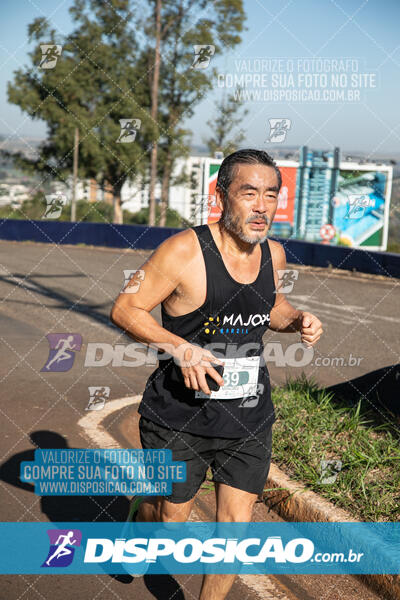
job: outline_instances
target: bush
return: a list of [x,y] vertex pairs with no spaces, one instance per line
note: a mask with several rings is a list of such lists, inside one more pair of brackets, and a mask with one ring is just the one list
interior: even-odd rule
[[[146,207],[135,213],[130,213],[124,212],[124,224],[132,224],[147,225],[149,218],[149,209],[150,208]],[[182,218],[179,213],[174,210],[168,208],[167,210],[166,227],[179,228],[184,227],[182,222]],[[156,226],[160,220],[160,210],[159,206],[156,206]]]
[[[20,208],[13,208],[9,206],[0,207],[0,218],[42,220],[46,210],[46,201],[44,191],[36,193],[31,199],[24,202]],[[91,203],[85,200],[79,200],[76,204],[76,221],[88,222],[113,223],[113,205],[102,201]],[[147,207],[133,214],[123,210],[123,220],[124,224],[132,224],[147,225],[149,216],[149,208]],[[182,228],[190,225],[175,210],[167,209],[166,227]],[[71,213],[71,205],[67,204],[63,209],[58,221],[70,221]],[[156,224],[160,222],[160,209],[158,205],[156,208]]]

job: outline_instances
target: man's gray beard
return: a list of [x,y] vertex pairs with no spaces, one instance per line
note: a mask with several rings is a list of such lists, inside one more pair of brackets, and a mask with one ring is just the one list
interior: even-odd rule
[[220,219],[221,223],[226,230],[235,235],[241,240],[247,243],[253,244],[262,243],[268,238],[268,232],[260,237],[255,238],[247,236],[239,226],[239,217],[234,218],[231,211],[225,207]]

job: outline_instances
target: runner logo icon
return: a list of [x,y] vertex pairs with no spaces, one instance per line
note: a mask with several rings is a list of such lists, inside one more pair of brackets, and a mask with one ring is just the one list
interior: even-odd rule
[[75,550],[74,546],[81,546],[82,532],[77,529],[51,529],[53,530],[46,530],[50,540],[50,546],[48,554],[44,562],[40,567],[66,567],[70,565],[73,559]]
[[59,334],[47,334],[46,336],[50,346],[49,355],[45,364],[41,370],[43,372],[64,372],[70,370],[73,365],[76,351],[80,351],[82,343],[82,336],[79,334],[65,333]]

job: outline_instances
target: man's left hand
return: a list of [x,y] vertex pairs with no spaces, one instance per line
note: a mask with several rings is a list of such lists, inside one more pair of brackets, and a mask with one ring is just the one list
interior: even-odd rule
[[300,327],[301,339],[304,344],[309,347],[314,345],[318,341],[321,336],[323,332],[322,325],[319,319],[314,315],[310,313],[306,312],[302,312],[299,320],[300,322]]

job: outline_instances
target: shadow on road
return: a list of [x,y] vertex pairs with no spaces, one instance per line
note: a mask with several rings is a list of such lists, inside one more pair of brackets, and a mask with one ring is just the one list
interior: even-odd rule
[[[69,310],[86,315],[90,319],[107,326],[114,330],[117,328],[111,323],[108,315],[112,304],[113,299],[107,299],[107,301],[100,303],[88,303],[86,297],[70,292],[68,294],[54,288],[54,279],[58,279],[84,277],[84,274],[62,275],[48,275],[36,273],[34,277],[28,276],[24,273],[12,273],[0,276],[0,282],[4,282],[10,284],[13,288],[18,287],[32,292],[33,294],[56,300],[60,303],[55,306],[52,304],[47,307],[54,310]],[[10,297],[7,301],[27,305],[31,304],[37,307],[37,300],[30,303],[25,300],[23,302]],[[48,278],[51,285],[45,285],[39,282],[38,279]],[[94,283],[88,277],[88,289]],[[100,312],[103,308],[107,308],[107,315]],[[93,291],[87,294],[91,299],[93,296]],[[116,290],[115,297],[117,297],[119,290]],[[96,289],[95,285],[92,289]]]
[[[338,402],[348,405],[352,405],[357,404],[361,399],[361,407],[360,412],[363,414],[371,412],[374,417],[374,422],[379,423],[393,423],[393,425],[400,424],[400,405],[399,401],[400,393],[400,364],[395,364],[365,374],[357,378],[326,388],[326,391],[333,393],[334,399]],[[398,429],[396,434],[400,435]]]
[[[42,513],[53,523],[68,522],[105,522],[110,521],[125,522],[129,509],[129,501],[126,496],[37,496]],[[66,449],[71,448],[64,436],[53,431],[42,430],[30,433],[30,439],[35,448],[19,452],[0,465],[0,480],[23,490],[34,493],[35,486],[20,480],[20,466],[23,461],[34,461],[34,449]],[[178,582],[171,575],[145,575],[143,579],[145,585],[157,600],[167,600],[172,597],[176,600],[184,600],[184,594]],[[130,575],[109,575],[118,582],[124,584],[131,583],[134,578]],[[20,520],[33,520],[31,511],[28,507]]]
[[[101,521],[125,521],[129,508],[129,500],[123,496],[37,496],[42,513],[46,515],[51,522],[75,521],[86,522]],[[29,449],[14,455],[0,466],[0,479],[5,482],[27,491],[34,493],[34,485],[20,480],[20,466],[23,461],[34,461],[34,449]],[[35,447],[39,449],[50,448],[65,449],[69,448],[67,440],[61,435],[55,432],[43,430],[30,433],[30,438]],[[31,516],[27,509],[27,517]]]

